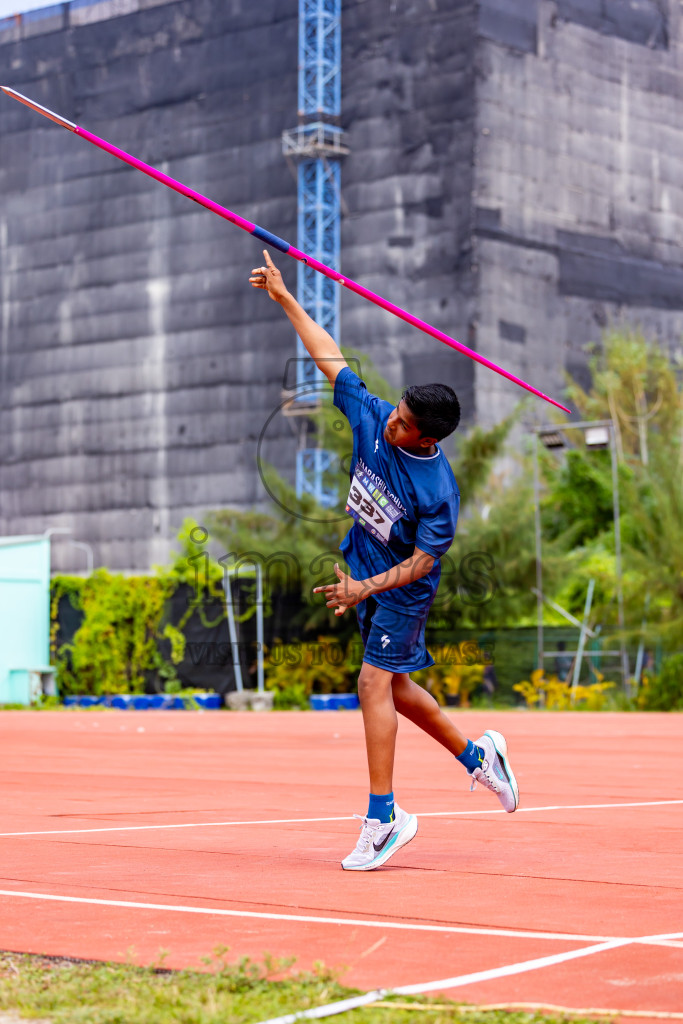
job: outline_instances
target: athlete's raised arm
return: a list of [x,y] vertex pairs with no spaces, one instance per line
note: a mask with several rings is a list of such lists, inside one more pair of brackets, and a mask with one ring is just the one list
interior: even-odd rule
[[265,265],[252,270],[252,276],[248,279],[253,287],[266,290],[271,298],[281,305],[305,347],[320,370],[333,387],[338,374],[347,364],[337,344],[330,334],[315,322],[305,311],[285,286],[281,273],[274,264],[267,250],[264,250]]

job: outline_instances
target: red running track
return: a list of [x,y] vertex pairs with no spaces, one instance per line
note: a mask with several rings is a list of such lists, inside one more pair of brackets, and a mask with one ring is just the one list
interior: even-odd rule
[[[489,726],[505,733],[522,794],[520,811],[506,816],[493,795],[480,788],[471,794],[465,773],[444,750],[406,721],[400,725],[395,790],[401,805],[419,815],[419,836],[384,867],[372,873],[344,873],[338,863],[355,845],[358,824],[349,817],[365,810],[367,787],[361,716],[355,712],[239,713],[235,712],[0,712],[0,949],[148,963],[168,949],[167,966],[204,968],[200,959],[219,945],[230,946],[229,957],[295,956],[301,968],[320,960],[342,971],[343,982],[365,989],[457,979],[443,994],[471,1004],[525,1002],[682,1015],[683,1007],[683,873],[682,868],[683,752],[681,715],[508,712],[457,712],[458,724],[473,739]],[[513,966],[550,956],[551,962],[521,971]],[[606,940],[640,940],[604,949]],[[563,959],[575,950],[588,951],[579,959]],[[479,981],[462,978],[476,972],[488,972]]]

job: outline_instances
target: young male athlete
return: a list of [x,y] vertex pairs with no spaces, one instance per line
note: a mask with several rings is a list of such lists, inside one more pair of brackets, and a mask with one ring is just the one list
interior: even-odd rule
[[398,711],[448,749],[476,781],[496,793],[505,810],[512,813],[518,807],[519,789],[509,764],[505,739],[500,733],[488,729],[475,744],[464,736],[428,692],[411,680],[409,673],[434,664],[423,639],[427,616],[437,590],[440,573],[440,558],[452,545],[459,508],[459,493],[453,473],[437,442],[456,430],[460,416],[458,399],[450,387],[440,384],[409,387],[396,408],[370,393],[346,363],[334,339],[310,317],[288,291],[268,252],[264,250],[265,265],[252,271],[251,286],[263,289],[282,307],[318,368],[334,388],[334,404],[345,414],[353,430],[353,456],[350,488],[345,511],[355,520],[340,548],[352,573],[348,576],[335,564],[338,583],[318,588],[338,616],[355,605],[365,651],[358,686],[364,726],[370,779],[369,805],[355,850],[341,862],[344,869],[365,871],[376,869],[417,834],[417,817],[404,811],[394,801],[392,782]]

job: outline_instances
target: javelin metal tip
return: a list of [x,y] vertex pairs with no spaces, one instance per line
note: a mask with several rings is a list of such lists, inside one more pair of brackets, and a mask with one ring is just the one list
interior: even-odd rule
[[56,123],[61,126],[73,132],[77,131],[77,125],[46,107],[39,104],[13,89],[5,86],[0,86],[3,92]]

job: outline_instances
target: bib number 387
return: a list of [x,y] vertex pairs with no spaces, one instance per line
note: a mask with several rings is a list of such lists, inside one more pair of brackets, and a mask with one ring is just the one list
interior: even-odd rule
[[346,506],[346,511],[356,522],[379,540],[383,545],[388,545],[391,527],[405,514],[388,495],[384,487],[376,483],[357,466],[352,479]]

